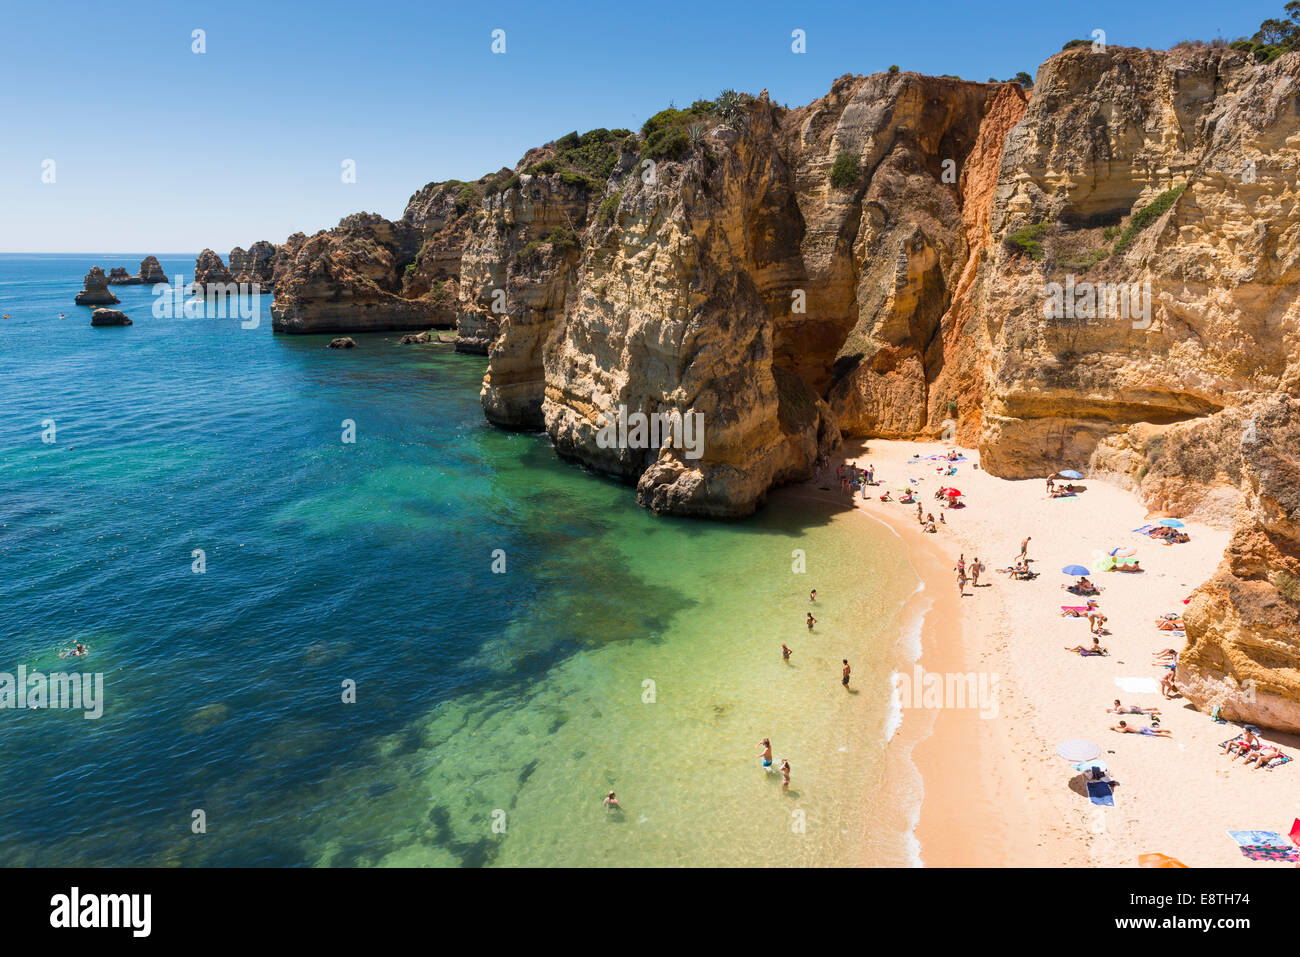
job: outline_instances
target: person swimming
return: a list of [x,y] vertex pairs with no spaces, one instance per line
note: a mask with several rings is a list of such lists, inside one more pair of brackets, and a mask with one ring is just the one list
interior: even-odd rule
[[772,749],[769,738],[764,738],[758,745],[758,751],[762,758],[763,768],[770,768],[773,762]]
[[603,801],[604,807],[608,810],[622,811],[622,807],[616,796],[615,791],[611,790]]

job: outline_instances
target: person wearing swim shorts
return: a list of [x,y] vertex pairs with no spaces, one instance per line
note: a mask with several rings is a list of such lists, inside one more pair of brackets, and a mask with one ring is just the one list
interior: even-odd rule
[[770,739],[764,737],[758,746],[758,751],[762,758],[763,766],[770,769],[773,760]]
[[810,612],[807,615],[807,619],[806,621],[807,627],[810,632],[812,631],[817,620]]
[[847,688],[849,684],[851,672],[851,669],[847,659],[842,659],[843,666],[842,673],[842,685]]

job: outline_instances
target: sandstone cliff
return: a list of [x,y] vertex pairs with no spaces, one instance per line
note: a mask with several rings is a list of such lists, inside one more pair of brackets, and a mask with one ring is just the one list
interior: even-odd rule
[[229,255],[229,270],[237,283],[259,284],[263,292],[269,292],[273,289],[277,250],[273,244],[267,241],[257,241],[247,250],[236,246]]
[[[1261,65],[1243,51],[1190,44],[1171,51],[1075,48],[1043,63],[1032,90],[904,73],[841,77],[817,102],[792,110],[735,94],[657,115],[638,134],[604,130],[570,134],[475,184],[431,184],[413,196],[400,222],[356,216],[295,246],[277,292],[277,329],[324,332],[457,325],[459,348],[489,353],[481,398],[488,420],[508,428],[545,429],[560,454],[636,484],[639,502],[659,512],[726,517],[753,512],[772,486],[809,475],[814,459],[846,436],[949,437],[980,448],[984,468],[1007,477],[1039,476],[1067,466],[1118,476],[1153,506],[1236,528],[1225,563],[1188,608],[1187,695],[1202,707],[1220,703],[1228,714],[1300,731],[1300,570],[1294,437],[1300,381],[1300,191],[1300,53]],[[662,442],[606,445],[601,428],[621,411],[701,415],[705,439],[698,458]]]
[[233,275],[217,253],[210,249],[204,249],[196,260],[195,275],[191,287],[193,295],[197,297],[204,297],[206,284],[230,284],[236,282]]
[[110,270],[107,280],[109,285],[148,285],[168,282],[167,278],[159,262],[155,256],[148,256],[141,261],[139,271],[136,275],[129,275],[124,267],[115,267]]

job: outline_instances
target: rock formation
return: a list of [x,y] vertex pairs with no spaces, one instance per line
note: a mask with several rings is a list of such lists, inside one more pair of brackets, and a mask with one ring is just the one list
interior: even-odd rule
[[273,288],[277,249],[272,243],[265,241],[257,241],[247,251],[238,246],[232,250],[229,257],[229,269],[236,282],[258,284],[263,292],[271,292]]
[[111,269],[107,279],[108,285],[135,285],[165,283],[168,281],[157,258],[153,256],[149,256],[142,260],[138,274],[133,276],[127,273],[125,267],[115,267]]
[[[1261,65],[1246,52],[1189,43],[1171,51],[1078,47],[1047,60],[1029,94],[1017,84],[985,84],[899,73],[840,78],[823,98],[792,111],[753,97],[653,117],[640,135],[570,134],[475,184],[430,184],[415,194],[397,223],[363,213],[295,245],[276,288],[276,329],[305,332],[457,326],[457,348],[489,353],[481,398],[487,419],[505,428],[544,429],[562,455],[636,484],[638,501],[657,512],[730,517],[753,512],[772,486],[809,475],[814,459],[845,436],[948,437],[979,448],[985,469],[1007,477],[1041,476],[1068,466],[1113,475],[1151,505],[1236,529],[1221,568],[1189,606],[1185,691],[1201,707],[1300,731],[1300,498],[1295,438],[1300,425],[1300,189],[1300,52]],[[697,457],[664,442],[607,444],[601,428],[621,413],[702,415],[705,439]],[[612,149],[607,167],[574,171],[571,158],[604,143]]]
[[84,289],[76,295],[75,300],[76,305],[117,305],[120,301],[108,288],[108,281],[102,268],[95,265],[84,278]]
[[194,296],[203,298],[207,284],[232,284],[236,282],[235,277],[222,261],[219,255],[210,249],[204,249],[196,260],[194,280],[191,287]]
[[339,337],[331,340],[327,347],[331,349],[351,349],[356,348],[356,343],[351,337]]
[[431,342],[431,335],[426,331],[421,333],[403,335],[398,341],[398,344],[404,345],[419,344],[425,344]]
[[91,326],[128,326],[134,324],[122,311],[106,308],[95,308],[92,313]]

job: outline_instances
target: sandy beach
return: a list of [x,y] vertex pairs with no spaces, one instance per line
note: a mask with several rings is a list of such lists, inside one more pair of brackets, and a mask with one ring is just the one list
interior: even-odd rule
[[[884,522],[899,535],[926,590],[915,599],[925,607],[920,666],[929,673],[974,675],[989,693],[977,702],[908,708],[891,747],[908,750],[924,781],[924,799],[916,834],[925,866],[1137,866],[1139,854],[1161,851],[1190,866],[1294,867],[1247,860],[1227,830],[1289,831],[1300,810],[1300,759],[1277,769],[1256,770],[1226,757],[1219,744],[1239,733],[1239,725],[1215,723],[1180,696],[1165,699],[1155,685],[1165,672],[1153,663],[1152,652],[1184,644],[1155,625],[1162,613],[1182,611],[1184,599],[1215,570],[1229,539],[1229,531],[1186,520],[1187,543],[1167,545],[1136,533],[1148,510],[1131,492],[1101,478],[1085,478],[1086,491],[1072,498],[1050,499],[1043,479],[1013,481],[996,478],[978,468],[979,454],[966,449],[955,476],[940,478],[940,462],[924,458],[947,450],[937,443],[878,441],[847,446],[844,460],[874,468],[878,486],[856,501],[855,519]],[[1084,657],[1064,648],[1092,642],[1087,619],[1062,617],[1061,606],[1084,603],[1062,587],[1075,581],[1060,572],[1068,564],[1091,566],[1116,547],[1135,548],[1144,573],[1094,573],[1106,622],[1105,657]],[[1113,808],[1090,804],[1081,776],[1055,753],[1058,742],[1075,737],[1097,743],[1115,781]],[[1122,719],[1144,728],[1149,718],[1106,712],[1116,697],[1125,705],[1160,709],[1159,725],[1173,733],[1169,739],[1109,730]],[[922,532],[914,505],[899,505],[897,487],[912,485],[925,512],[946,518],[935,535]],[[969,564],[977,555],[986,567],[978,585],[958,594],[954,565],[962,554]],[[1012,564],[1026,535],[1035,580],[1020,582],[994,570]],[[958,487],[965,507],[941,510],[933,492],[943,484]],[[1300,758],[1300,738],[1265,731],[1261,738]],[[901,648],[898,670],[913,684],[919,675]],[[832,467],[829,494],[840,496]],[[878,500],[887,489],[895,501]]]

